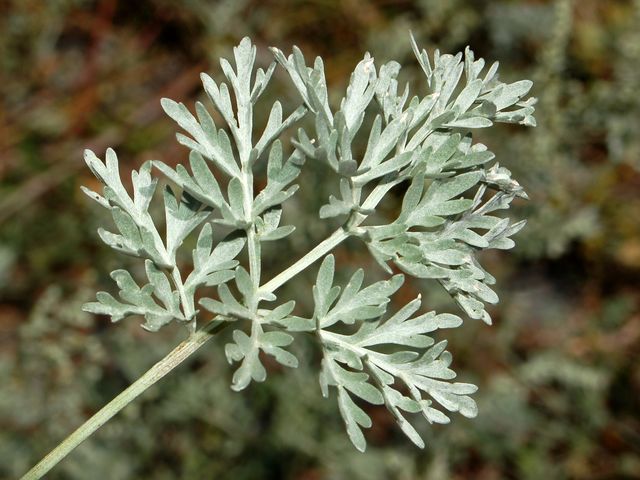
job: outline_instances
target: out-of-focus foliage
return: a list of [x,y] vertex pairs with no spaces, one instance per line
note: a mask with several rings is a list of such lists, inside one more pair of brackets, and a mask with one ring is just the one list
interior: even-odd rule
[[[484,261],[497,278],[503,304],[491,330],[469,323],[449,340],[460,371],[479,373],[461,379],[478,384],[479,417],[473,421],[458,419],[446,428],[420,429],[427,446],[426,452],[410,449],[382,408],[367,409],[376,427],[367,433],[368,454],[355,453],[342,432],[335,404],[319,398],[317,378],[305,367],[281,376],[278,365],[266,362],[272,381],[239,395],[228,390],[229,377],[217,344],[205,349],[187,367],[189,374],[169,376],[64,461],[49,478],[86,478],[86,471],[100,472],[101,478],[482,479],[640,478],[640,375],[637,352],[640,346],[640,210],[639,61],[640,4],[638,0],[513,1],[429,0],[319,2],[205,1],[63,1],[10,0],[0,3],[0,386],[0,476],[14,478],[176,344],[181,333],[171,328],[151,338],[134,323],[115,325],[80,312],[80,305],[111,280],[104,274],[117,265],[94,233],[99,220],[78,186],[92,181],[83,169],[82,148],[101,150],[111,144],[136,170],[147,157],[174,164],[185,159],[172,137],[172,124],[161,114],[160,97],[192,102],[199,85],[199,71],[213,71],[213,61],[247,33],[262,47],[299,45],[306,52],[325,57],[328,83],[335,92],[344,91],[343,79],[367,49],[380,61],[396,58],[411,65],[407,28],[427,50],[459,51],[469,44],[479,56],[501,60],[502,81],[534,78],[538,129],[489,132],[481,138],[530,193],[527,216],[533,220],[518,237],[520,259],[487,254]],[[317,187],[300,191],[303,200],[285,211],[308,236],[292,236],[287,248],[264,250],[266,264],[282,265],[326,235],[325,226],[316,222],[316,213],[332,189],[321,182],[322,170],[312,166],[299,179]],[[396,307],[402,307],[420,291],[429,310],[440,308],[446,298],[437,285],[417,283],[400,290]],[[359,254],[347,244],[335,261],[364,263]],[[303,365],[311,363],[312,350],[301,344],[295,353]],[[277,81],[268,95],[284,91]],[[311,275],[299,282],[314,283]]]

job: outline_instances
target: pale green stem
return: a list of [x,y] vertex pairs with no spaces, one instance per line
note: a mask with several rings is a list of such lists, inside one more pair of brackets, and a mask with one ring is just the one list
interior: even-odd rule
[[76,447],[147,389],[165,376],[189,357],[216,334],[220,330],[226,326],[229,322],[212,321],[193,334],[186,340],[181,343],[166,356],[95,414],[68,437],[23,476],[21,480],[36,480],[41,478],[63,459]]
[[[133,400],[183,362],[230,322],[213,320],[193,334],[152,367],[136,381],[90,418],[23,476],[21,480],[39,480],[75,448]],[[262,293],[271,293],[330,252],[343,241],[353,234],[353,229],[359,225],[366,219],[366,215],[356,214],[349,218],[345,224],[303,257],[259,288]],[[250,266],[252,279],[257,275],[255,282],[259,282],[260,274],[258,256],[259,241],[252,226],[247,230],[249,247]],[[400,182],[400,178],[377,185],[362,206],[366,208],[374,208],[389,190]]]
[[[334,249],[338,245],[347,238],[354,234],[355,230],[368,216],[361,213],[353,213],[351,217],[346,221],[344,226],[338,229],[330,236],[292,265],[260,287],[260,291],[264,293],[271,293]],[[389,190],[405,179],[401,178],[394,178],[389,177],[375,187],[362,205],[364,209],[372,209],[376,207]]]
[[195,315],[195,311],[192,296],[190,299],[186,292],[185,287],[179,270],[177,266],[174,266],[171,273],[172,278],[175,286],[179,294],[183,310],[183,313],[187,319],[191,319]]
[[262,293],[271,293],[319,259],[327,254],[343,241],[351,235],[348,231],[341,227],[325,240],[320,243],[303,257],[259,288]]
[[[261,272],[260,251],[260,240],[256,234],[254,225],[253,224],[246,230],[247,234],[247,238],[249,262],[250,276],[255,290],[258,290],[260,283]],[[253,305],[249,305],[250,310],[254,312],[257,310],[258,304],[257,298],[254,298]]]
[[243,162],[242,169],[243,206],[245,217],[245,221],[249,223],[246,229],[248,254],[249,258],[249,273],[255,289],[259,286],[261,273],[260,254],[260,239],[256,236],[255,223],[253,216],[253,173],[249,164]]

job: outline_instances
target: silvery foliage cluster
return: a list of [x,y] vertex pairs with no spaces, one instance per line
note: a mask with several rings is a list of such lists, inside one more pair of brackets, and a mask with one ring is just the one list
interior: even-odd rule
[[[294,315],[295,301],[277,303],[275,289],[261,283],[261,242],[276,241],[294,232],[294,226],[280,224],[282,204],[296,193],[295,182],[305,161],[322,162],[335,172],[339,182],[339,198],[331,196],[319,212],[320,218],[339,217],[341,238],[359,237],[385,272],[396,269],[417,278],[436,279],[450,294],[467,316],[491,324],[491,319],[484,307],[499,300],[491,287],[495,279],[477,261],[477,252],[488,249],[510,249],[514,244],[510,237],[524,226],[495,214],[507,208],[515,197],[527,197],[508,170],[494,162],[494,156],[485,145],[472,142],[472,130],[493,126],[495,122],[534,125],[534,98],[524,99],[532,82],[525,80],[509,84],[498,81],[496,62],[483,74],[485,63],[467,49],[464,54],[448,55],[435,51],[432,59],[411,40],[424,74],[427,94],[410,97],[408,86],[400,93],[397,79],[401,65],[392,61],[377,68],[369,54],[354,68],[349,85],[338,109],[331,107],[322,61],[319,57],[308,67],[301,51],[295,48],[289,57],[272,48],[276,60],[266,70],[254,68],[256,50],[247,37],[234,50],[235,67],[223,58],[220,65],[227,83],[201,76],[207,94],[225,127],[218,127],[202,103],[195,103],[195,117],[186,106],[167,99],[161,100],[165,111],[187,133],[177,135],[178,142],[190,149],[189,168],[179,165],[174,169],[157,160],[132,173],[133,195],[123,185],[114,151],[107,150],[105,163],[88,150],[85,162],[104,186],[103,194],[84,191],[111,212],[118,232],[98,231],[103,241],[116,250],[144,259],[147,279],[140,286],[125,269],[111,273],[120,290],[117,298],[103,291],[85,308],[115,321],[134,314],[146,318],[143,327],[154,332],[173,320],[195,330],[198,312],[195,299],[202,296],[201,288],[217,287],[216,298],[202,298],[198,302],[217,322],[229,322],[233,341],[225,347],[229,363],[240,363],[233,376],[233,390],[242,390],[252,382],[266,380],[261,352],[295,368],[299,360],[285,348],[293,342],[292,332],[311,332],[320,343],[323,359],[319,378],[323,395],[336,388],[339,405],[350,439],[359,450],[366,449],[362,429],[371,426],[371,419],[355,399],[386,406],[402,430],[420,448],[424,441],[404,415],[421,412],[428,422],[449,423],[446,411],[472,417],[478,412],[471,395],[477,387],[453,381],[452,358],[445,341],[436,342],[429,334],[439,329],[459,327],[463,319],[455,314],[422,313],[420,296],[393,313],[388,312],[391,296],[403,285],[403,274],[367,285],[361,269],[342,287],[334,283],[335,260],[327,248],[312,291],[315,308],[310,318]],[[288,73],[304,104],[287,116],[278,100],[272,105],[266,126],[256,132],[253,124],[255,107],[279,63]],[[399,213],[385,223],[373,225],[370,217],[393,186],[405,193]],[[165,229],[161,231],[148,213],[157,186],[152,170],[155,166],[171,183],[164,190]],[[177,252],[187,236],[197,231],[197,243],[192,252],[192,270],[186,276],[177,259]],[[311,131],[299,127],[287,154],[279,138],[307,114],[314,122]],[[267,162],[267,186],[254,192],[253,169],[259,162]],[[232,233],[214,242],[214,229],[223,227]],[[248,252],[248,269],[239,264],[238,255],[246,248]],[[353,146],[366,143],[364,153]]]

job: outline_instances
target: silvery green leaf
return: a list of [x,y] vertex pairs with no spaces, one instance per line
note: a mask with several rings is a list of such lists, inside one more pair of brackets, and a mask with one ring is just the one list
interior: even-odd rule
[[[179,302],[168,284],[166,277],[151,262],[147,261],[147,273],[150,283],[141,288],[126,270],[117,270],[111,273],[120,290],[119,295],[122,302],[118,301],[106,292],[98,292],[97,297],[97,302],[87,303],[82,307],[85,311],[97,314],[109,315],[114,323],[130,315],[141,315],[145,317],[145,323],[141,326],[150,331],[156,331],[164,325],[174,320],[182,321],[189,320],[184,318],[179,310]],[[157,303],[154,297],[161,301],[161,305]]]
[[383,403],[383,398],[379,390],[369,383],[368,384],[369,375],[361,372],[352,372],[341,367],[338,363],[334,363],[331,367],[331,373],[336,385],[340,385],[356,396],[372,404],[378,405]]
[[489,242],[487,238],[474,231],[468,227],[472,226],[463,220],[451,223],[443,237],[460,240],[470,246],[483,249],[489,247]]
[[282,207],[278,206],[266,211],[260,220],[262,227],[261,232],[269,232],[277,228],[279,225],[282,214]]
[[310,139],[306,132],[301,128],[297,130],[298,135],[297,139],[292,137],[291,141],[294,146],[307,157],[312,158],[316,158],[316,147],[314,144],[315,140]]
[[[160,161],[154,161],[153,164],[158,170],[170,180],[183,189],[191,192],[196,198],[199,196],[203,196],[205,201],[208,200],[199,187],[195,180],[182,165],[178,165],[175,170],[164,163]],[[189,156],[198,155],[202,158],[200,154],[196,152],[191,152]]]
[[217,128],[213,119],[207,110],[205,106],[201,102],[197,101],[195,104],[197,118],[205,134],[210,137],[216,137]]
[[185,238],[200,224],[209,216],[210,212],[206,210],[201,210],[201,204],[187,193],[183,193],[179,201],[171,189],[167,187],[164,195],[166,226],[166,247],[169,255],[174,263],[177,249],[181,246]]
[[230,206],[224,203],[220,208],[221,218],[217,218],[212,221],[217,224],[226,226],[235,229],[243,230],[248,227],[248,223],[243,219],[237,217],[235,213],[231,210]]
[[118,163],[118,158],[113,150],[109,148],[106,153],[106,156],[104,164],[91,150],[84,150],[84,159],[91,172],[104,186],[104,197],[100,197],[106,201],[108,206],[116,206],[125,211],[129,211],[133,213],[135,206],[131,198],[122,184]]
[[470,152],[463,156],[458,156],[453,159],[446,167],[447,170],[452,169],[463,169],[473,167],[487,163],[494,159],[495,155],[492,152],[484,150],[486,151],[478,151]]
[[366,448],[366,443],[360,427],[370,428],[372,424],[369,416],[359,407],[352,400],[344,388],[338,388],[338,403],[341,414],[345,422],[347,432],[352,443],[359,451],[364,452]]
[[[495,280],[481,268],[473,256],[462,256],[458,259],[450,259],[446,257],[439,257],[441,248],[433,246],[442,245],[448,248],[447,243],[442,243],[445,238],[455,242],[460,252],[466,251],[472,253],[473,249],[498,248],[510,248],[514,243],[509,237],[524,226],[524,222],[519,222],[510,227],[508,219],[500,219],[486,214],[500,208],[505,208],[495,196],[506,195],[500,191],[483,204],[482,197],[485,189],[480,189],[474,203],[474,210],[464,214],[460,219],[449,223],[446,229],[436,236],[441,240],[434,241],[435,236],[428,241],[426,237],[421,240],[424,254],[424,260],[412,263],[402,260],[396,263],[404,270],[424,278],[438,278],[447,291],[449,291],[459,305],[470,317],[491,323],[490,317],[484,309],[483,303],[494,303],[498,300],[496,294],[487,286]],[[425,262],[460,263],[461,269],[454,270],[442,269],[436,274],[433,263],[422,264]],[[467,272],[466,276],[461,276],[460,272]],[[486,233],[482,234],[478,231],[485,229]]]
[[281,348],[290,345],[294,338],[287,333],[275,331],[265,332],[259,326],[255,324],[250,336],[240,330],[234,330],[233,335],[234,343],[226,344],[225,351],[229,363],[242,362],[233,377],[232,389],[238,391],[247,387],[251,381],[261,382],[266,379],[266,370],[260,361],[259,354],[261,350],[283,365],[293,368],[298,366],[297,358],[289,352]]
[[338,163],[338,172],[341,176],[346,177],[351,177],[355,175],[358,169],[358,165],[356,161],[352,159],[348,159],[344,160],[340,160]]
[[174,266],[172,260],[169,256],[155,227],[152,224],[151,229],[147,229],[144,225],[140,227],[140,233],[142,244],[142,249],[147,253],[145,254],[159,266],[165,268],[171,268]]
[[374,226],[368,227],[364,227],[367,234],[370,239],[375,240],[395,239],[403,235],[406,231],[406,225],[399,223],[394,223],[387,225]]
[[479,95],[482,88],[483,84],[482,80],[476,79],[467,84],[467,85],[460,93],[456,99],[452,107],[455,110],[460,114],[465,113],[477,99]]
[[363,185],[377,178],[379,178],[393,172],[397,172],[410,163],[414,157],[414,152],[405,152],[395,156],[388,160],[383,162],[372,168],[367,172],[353,178],[353,181],[357,184]]
[[329,124],[333,124],[333,117],[328,102],[328,92],[324,75],[324,68],[321,57],[317,57],[313,67],[307,67],[304,57],[300,49],[294,46],[292,55],[287,58],[279,49],[271,48],[277,61],[287,70],[293,83],[310,111],[322,116],[324,120]]
[[130,315],[144,315],[145,310],[134,305],[121,303],[114,298],[108,292],[98,292],[96,296],[98,301],[87,303],[83,305],[83,310],[87,312],[99,315],[105,315],[110,316],[113,323],[121,320]]
[[482,172],[476,171],[458,175],[451,179],[433,181],[422,200],[426,203],[439,203],[456,197],[467,191],[476,185],[483,177]]
[[119,172],[117,156],[113,150],[108,148],[104,164],[91,150],[85,150],[85,160],[93,173],[104,186],[103,195],[96,200],[110,209],[117,227],[121,235],[112,234],[103,230],[99,230],[100,236],[106,243],[119,251],[132,255],[150,258],[159,265],[166,266],[172,266],[170,257],[147,210],[155,189],[157,181],[150,177],[151,164],[148,162],[142,166],[139,172],[132,172],[132,178],[134,189],[134,195],[133,200],[122,183]]
[[[202,72],[201,78],[204,88],[209,97],[216,108],[231,128],[238,128],[234,118],[234,114],[228,89],[226,84],[222,83],[219,85],[208,75]],[[214,130],[211,134],[213,138],[217,137],[217,131]]]
[[376,83],[376,72],[373,57],[372,59],[368,53],[363,60],[359,62],[352,74],[346,94],[341,105],[341,111],[344,116],[346,128],[355,134],[361,125],[365,110],[372,100],[375,93]]
[[382,324],[378,321],[363,323],[360,329],[352,336],[351,341],[355,341],[355,344],[362,347],[369,347],[374,345],[389,344],[393,344],[424,348],[430,346],[434,343],[432,338],[422,334],[435,330],[429,322],[430,318],[424,315],[416,319],[408,320],[420,307],[421,301],[419,298],[406,305]]
[[237,72],[238,81],[243,87],[249,85],[256,56],[256,48],[254,44],[253,46],[249,37],[244,37],[238,46],[233,49]]
[[290,225],[286,225],[288,226],[283,226],[270,231],[264,234],[260,235],[260,238],[262,242],[279,240],[286,237],[295,231],[296,226]]
[[245,300],[245,304],[251,304],[256,293],[254,284],[249,274],[242,266],[238,266],[235,271],[235,280],[238,290],[241,294]]
[[154,166],[173,182],[202,203],[213,208],[220,208],[221,204],[226,204],[218,183],[201,154],[196,151],[192,151],[189,156],[191,169],[193,173],[192,177],[182,165],[178,165],[175,170],[163,163],[158,161],[153,162]]
[[244,193],[241,180],[235,176],[229,181],[227,194],[229,207],[234,220],[242,222],[245,218],[244,205]]
[[[493,163],[494,156],[482,143],[474,143],[473,130],[501,122],[534,125],[535,98],[525,98],[531,87],[529,80],[505,84],[497,78],[497,63],[488,68],[469,48],[455,55],[420,50],[412,36],[412,48],[426,78],[427,94],[409,97],[409,85],[399,92],[400,64],[391,61],[378,69],[368,53],[355,68],[337,113],[331,110],[323,62],[318,56],[310,67],[297,46],[289,57],[272,48],[276,61],[286,70],[305,105],[285,117],[280,100],[274,102],[263,129],[254,128],[254,112],[276,66],[255,69],[256,47],[245,37],[234,50],[233,60],[219,60],[225,83],[202,74],[202,83],[218,114],[213,116],[197,101],[194,114],[186,106],[164,98],[161,106],[187,134],[177,133],[178,141],[190,149],[189,170],[184,166],[170,167],[159,161],[153,164],[181,190],[165,190],[166,236],[162,236],[148,211],[157,185],[148,162],[132,174],[132,195],[121,183],[116,153],[108,149],[104,163],[88,150],[84,160],[104,187],[100,194],[83,188],[85,193],[112,213],[117,232],[98,231],[101,238],[116,250],[144,258],[148,283],[140,287],[128,272],[117,269],[112,275],[120,290],[118,299],[103,291],[85,309],[119,320],[133,314],[145,316],[144,328],[154,331],[175,319],[195,329],[197,287],[217,287],[217,298],[201,298],[200,304],[217,317],[214,322],[238,322],[225,351],[229,363],[240,362],[233,376],[233,389],[240,390],[268,375],[259,352],[288,367],[297,367],[298,359],[284,348],[293,342],[292,332],[311,332],[322,346],[321,390],[325,397],[334,386],[350,440],[361,451],[367,446],[362,431],[373,423],[354,398],[387,408],[404,434],[419,448],[425,443],[404,414],[421,412],[428,422],[449,423],[448,411],[471,417],[477,415],[473,385],[457,382],[445,341],[435,343],[430,332],[461,326],[462,318],[449,313],[420,312],[420,297],[391,310],[391,297],[404,282],[400,274],[367,285],[362,268],[354,273],[343,288],[334,285],[335,259],[325,247],[348,236],[362,239],[383,270],[392,275],[394,264],[409,275],[437,280],[469,317],[492,323],[484,304],[497,302],[494,278],[476,259],[479,250],[512,248],[512,236],[525,226],[495,213],[509,208],[514,198],[527,195],[508,170]],[[330,174],[339,179],[339,198],[331,196],[320,212],[321,218],[350,215],[342,227],[310,253],[270,280],[262,278],[261,242],[283,238],[294,230],[293,225],[280,225],[283,203],[297,191],[294,183],[307,157],[328,165]],[[277,288],[320,257],[325,256],[312,289],[314,305],[312,318],[293,315],[294,301],[284,302],[269,310],[260,303],[275,301]],[[192,254],[193,270],[183,283],[175,252],[213,210],[215,217],[201,228]],[[392,188],[408,183],[398,218],[384,221],[393,208],[376,209]],[[299,129],[290,154],[281,143],[283,132],[300,120],[308,109],[314,118],[307,130]],[[232,233],[215,245],[212,223],[230,226]],[[266,184],[254,177],[254,170],[268,150]],[[249,240],[249,268],[241,266],[236,258]],[[224,193],[217,179],[220,170],[230,177]],[[363,121],[371,111],[372,124]],[[235,278],[233,291],[227,283]]]
[[[521,101],[529,91],[532,84],[528,79],[508,84],[497,81],[498,62],[493,64],[481,80],[481,73],[485,66],[484,59],[475,60],[473,53],[467,46],[463,62],[462,55],[442,55],[436,50],[433,56],[433,68],[428,55],[424,50],[420,51],[412,37],[412,48],[425,74],[428,86],[434,90],[437,100],[431,112],[431,124],[429,128],[421,128],[410,145],[414,147],[421,143],[438,124],[450,128],[463,128],[467,129],[484,128],[491,125],[492,121],[535,125],[532,105],[536,100]],[[466,78],[466,85],[452,103],[449,103],[463,71]],[[451,117],[444,121],[435,119],[434,115],[445,115],[454,111],[459,115],[467,111],[472,115],[457,119]],[[516,111],[506,111],[510,106],[523,104],[521,109]],[[491,105],[492,109],[487,109],[486,105]],[[420,112],[419,119],[424,115]],[[480,107],[473,107],[477,103]]]
[[435,241],[433,242],[423,241],[420,246],[423,256],[428,262],[446,265],[462,265],[468,262],[469,252],[464,247],[458,248],[454,242],[444,244],[440,241]]
[[218,183],[215,177],[210,170],[202,156],[197,152],[192,152],[190,155],[190,164],[195,180],[198,184],[201,195],[210,200],[210,205],[214,207],[218,206],[224,203],[224,199]]
[[141,245],[141,238],[139,229],[131,216],[120,208],[118,207],[113,207],[112,210],[113,219],[116,226],[123,237],[133,244]]
[[373,139],[369,138],[369,144],[361,164],[361,168],[372,168],[380,164],[386,157],[396,146],[398,141],[407,130],[410,120],[408,116],[403,115],[391,121],[381,132],[378,138]]
[[319,214],[319,218],[324,219],[348,214],[354,207],[354,206],[336,198],[335,196],[331,195],[329,197],[329,203],[324,205],[320,209]]
[[265,313],[261,312],[258,312],[262,314],[262,321],[267,324],[276,323],[281,323],[285,318],[289,317],[295,306],[295,301],[289,301],[271,310],[269,310]]
[[342,368],[329,351],[325,349],[320,379],[323,395],[328,397],[328,386],[335,386],[338,391],[338,400],[340,412],[346,425],[348,435],[352,442],[360,451],[364,451],[366,447],[366,442],[359,427],[369,428],[372,424],[371,420],[365,412],[357,406],[351,398],[351,393],[374,404],[383,404],[383,398],[380,392],[367,381],[369,377],[366,373],[352,372]]
[[204,298],[199,301],[200,305],[208,311],[214,314],[251,320],[255,319],[253,313],[246,307],[239,302],[233,295],[225,283],[218,286],[218,292],[219,300],[208,298]]
[[461,140],[461,135],[457,133],[448,136],[440,146],[432,152],[430,150],[425,157],[426,172],[433,174],[439,173],[445,165],[458,151]]
[[246,237],[239,232],[233,232],[226,237],[213,248],[213,234],[211,224],[207,223],[202,228],[199,235],[196,247],[192,252],[194,269],[185,282],[185,287],[190,291],[194,291],[199,285],[213,286],[219,284],[221,278],[233,278],[234,274],[231,270],[236,267],[238,263],[235,258],[242,250],[246,242]]
[[490,127],[494,124],[491,120],[484,117],[470,117],[468,118],[462,118],[449,122],[445,124],[446,127],[455,128],[485,128]]
[[[327,162],[334,171],[339,172],[340,168],[339,165],[340,161],[337,154],[339,137],[338,131],[325,125],[323,125],[319,117],[316,117],[316,131],[318,146],[315,150],[314,154],[314,158],[320,159]],[[349,156],[351,153],[351,149],[349,144],[346,154],[349,157],[345,160],[352,160]]]
[[440,91],[440,95],[436,103],[436,111],[443,111],[457,87],[463,72],[463,65],[461,62],[462,56],[460,52],[455,56],[446,54],[441,56],[439,60],[434,62],[435,64],[434,72],[436,79],[442,81],[442,86]]
[[111,206],[110,205],[107,199],[95,192],[83,186],[80,186],[82,192],[90,198],[105,208],[109,208]]
[[178,137],[179,141],[194,150],[213,161],[217,166],[231,177],[238,176],[240,172],[228,144],[228,140],[222,137],[226,135],[223,130],[219,130],[217,138],[206,134],[201,125],[189,111],[185,105],[163,97],[161,104],[165,112],[185,130],[192,135],[193,140],[182,135]]
[[156,299],[159,300],[165,310],[170,313],[176,318],[179,319],[183,317],[182,313],[180,311],[180,301],[178,292],[174,291],[165,273],[158,269],[158,268],[152,261],[148,260],[145,263],[145,268],[149,284],[153,286],[153,294]]
[[379,77],[376,88],[376,99],[383,112],[385,122],[388,123],[391,119],[400,115],[409,95],[409,85],[407,84],[402,96],[398,96],[398,85],[397,78],[401,67],[399,63],[392,61],[383,65],[380,69]]
[[425,50],[420,51],[416,41],[412,33],[410,35],[412,48],[415,55],[427,79],[428,86],[431,86],[431,81],[433,74],[433,72],[428,55]]
[[421,124],[428,125],[430,123],[424,123],[426,119],[430,116],[435,105],[439,95],[437,93],[433,93],[424,97],[424,98],[420,100],[416,97],[412,100],[413,108],[413,115],[408,129],[412,130]]
[[309,70],[304,64],[304,60],[301,65],[294,60],[294,56],[291,55],[287,58],[282,51],[274,47],[270,48],[277,62],[281,64],[288,72],[292,81],[298,92],[302,97],[305,103],[313,111],[315,111],[309,99],[306,84],[309,80]]
[[293,337],[286,333],[277,331],[263,332],[259,339],[261,349],[266,353],[274,357],[281,364],[291,368],[297,368],[298,364],[298,361],[296,357],[282,348],[289,345],[293,342]]
[[117,156],[113,150],[109,148],[106,152],[106,158],[104,163],[90,150],[84,150],[84,158],[87,165],[94,175],[104,186],[109,188],[113,202],[121,208],[127,211],[135,209],[133,203],[129,195],[123,185],[120,178]]
[[[383,403],[392,414],[403,432],[418,446],[423,447],[424,443],[415,430],[403,416],[400,410],[414,413],[422,411],[428,421],[447,422],[449,417],[432,407],[432,402],[425,395],[439,403],[446,410],[457,411],[466,416],[473,416],[477,410],[473,401],[468,395],[477,390],[473,385],[449,382],[456,374],[450,369],[451,355],[445,351],[446,342],[434,343],[433,339],[425,334],[440,328],[452,328],[461,325],[461,319],[454,315],[431,312],[414,317],[420,306],[420,298],[411,302],[384,321],[379,319],[363,322],[358,330],[353,335],[328,331],[329,326],[321,328],[320,332],[323,348],[323,359],[320,379],[323,392],[326,397],[330,385],[338,389],[339,403],[341,396],[347,410],[341,412],[351,440],[358,448],[363,449],[365,445],[359,426],[370,426],[363,416],[359,424],[353,417],[351,394],[355,395],[372,404]],[[358,278],[344,289],[347,296],[358,289],[362,281]],[[410,398],[405,396],[397,390],[399,382],[409,389]],[[387,353],[393,345],[399,349],[391,353]],[[324,281],[325,291],[330,282]],[[378,347],[385,347],[383,354]]]
[[251,92],[251,99],[252,103],[256,103],[256,102],[262,94],[266,88],[276,67],[276,62],[272,62],[269,66],[266,72],[261,68],[257,69],[254,85]]
[[425,179],[423,172],[416,172],[415,176],[413,177],[409,186],[404,196],[401,208],[401,213],[397,221],[398,223],[402,224],[408,218],[411,213],[419,204],[423,194]]
[[[429,187],[416,207],[408,212],[406,212],[402,218],[402,222],[412,226],[423,224],[424,220],[433,217],[449,216],[459,214],[470,208],[473,204],[473,200],[465,199],[452,199],[474,187],[481,180],[483,176],[482,172],[476,171],[459,175],[449,180],[434,180]],[[427,225],[433,223],[430,219]],[[439,222],[435,219],[436,224]]]
[[147,211],[157,186],[157,179],[152,179],[150,174],[153,162],[147,161],[140,169],[139,171],[132,171],[132,181],[134,192],[133,202],[137,211],[143,212]]
[[476,61],[473,52],[468,45],[465,49],[464,61],[465,75],[468,84],[476,79],[484,67],[485,63],[482,58]]
[[316,282],[313,288],[314,302],[315,302],[317,311],[326,311],[334,299],[330,301],[330,292],[333,286],[333,282],[335,270],[335,259],[333,255],[329,254],[324,259],[318,271],[317,275]]
[[[384,313],[390,296],[403,284],[403,275],[397,275],[388,280],[380,281],[361,289],[364,274],[362,270],[356,271],[339,295],[330,284],[333,278],[332,267],[334,261],[332,256],[328,256],[323,263],[314,290],[314,299],[316,303],[315,317],[322,328],[326,328],[338,322],[351,324],[356,321],[374,318]],[[317,287],[322,284],[322,288]]]
[[282,212],[282,208],[278,206],[270,209],[265,212],[262,217],[257,217],[256,220],[257,233],[262,242],[278,240],[291,234],[296,228],[292,225],[278,227]]
[[296,316],[287,316],[274,323],[276,323],[290,332],[311,332],[315,330],[316,326],[313,318],[304,318]]
[[[445,124],[453,120],[456,116],[456,112],[452,110],[446,110],[443,112],[436,115],[437,110],[434,109],[429,117],[429,121],[427,125],[429,128],[428,133],[432,132],[436,129],[445,127]],[[438,97],[439,100],[442,97]]]
[[272,145],[269,156],[267,171],[267,185],[256,197],[253,204],[253,211],[254,215],[258,215],[272,207],[280,205],[294,194],[297,191],[298,185],[289,186],[298,176],[305,161],[304,156],[300,154],[296,149],[283,164],[282,146],[280,141],[275,141]]
[[503,249],[508,249],[512,248],[515,244],[513,240],[509,237],[519,232],[526,224],[526,220],[523,220],[514,224],[510,225],[499,233],[494,233],[490,230],[487,235],[489,236],[488,240],[490,248]]
[[99,228],[97,232],[102,241],[111,248],[125,254],[133,256],[140,256],[141,254],[138,248],[138,244],[130,241],[121,235],[118,235],[100,228]]
[[299,107],[283,121],[282,118],[282,108],[280,102],[276,101],[273,105],[266,127],[260,139],[255,147],[257,150],[259,155],[269,147],[284,131],[304,117],[307,111],[307,110],[304,106]]
[[242,361],[241,365],[234,374],[231,388],[237,392],[247,387],[251,381],[262,382],[266,379],[266,371],[259,358],[259,348],[254,340],[245,333],[239,330],[234,330],[233,335],[234,343],[227,344],[225,348],[225,353],[230,364],[234,362]]
[[495,89],[492,93],[484,95],[484,99],[488,100],[496,105],[497,110],[502,110],[515,104],[530,91],[533,84],[530,80],[523,80],[509,84],[501,84],[500,87]]

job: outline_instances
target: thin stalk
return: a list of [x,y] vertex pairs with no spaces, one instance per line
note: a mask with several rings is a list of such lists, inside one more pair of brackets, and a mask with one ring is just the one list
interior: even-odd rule
[[179,293],[180,299],[182,305],[183,313],[187,319],[191,319],[195,314],[193,302],[186,293],[183,281],[179,270],[177,266],[174,266],[171,273],[171,277],[176,288]]
[[149,370],[84,423],[23,476],[20,480],[36,480],[41,478],[63,459],[76,447],[142,393],[165,376],[189,357],[229,323],[214,320],[193,334],[186,340],[182,342],[167,355],[153,366]]
[[[255,289],[257,290],[260,284],[261,273],[260,250],[260,239],[256,236],[255,227],[253,224],[246,230],[247,235],[247,239],[249,262],[249,271],[251,279]],[[252,311],[257,310],[257,304],[249,306]]]
[[328,253],[339,244],[352,234],[341,227],[292,265],[260,287],[260,291],[264,293],[271,293],[319,259]]
[[[37,480],[41,478],[63,459],[76,447],[142,393],[161,379],[183,362],[230,322],[213,320],[185,340],[126,389],[84,423],[22,477],[21,480]],[[353,229],[362,223],[367,217],[362,214],[356,214],[348,219],[346,223],[296,262],[259,288],[262,293],[271,293],[331,251],[338,245],[353,234]],[[250,270],[251,276],[257,286],[260,279],[260,265],[258,261],[259,240],[253,227],[247,229]],[[378,185],[363,204],[368,208],[375,207],[387,191],[401,181],[396,179]]]
[[[311,265],[322,257],[327,254],[348,237],[352,235],[355,230],[367,217],[367,215],[354,212],[341,228],[336,230],[333,234],[323,241],[292,265],[260,287],[260,291],[264,293],[271,293]],[[374,188],[365,201],[362,206],[366,209],[372,209],[376,207],[389,190],[404,180],[404,178],[388,176]]]

